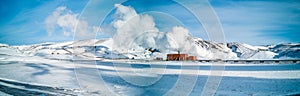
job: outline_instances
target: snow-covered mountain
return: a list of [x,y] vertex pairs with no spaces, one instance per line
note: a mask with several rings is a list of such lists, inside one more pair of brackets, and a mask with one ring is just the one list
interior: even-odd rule
[[287,43],[289,44],[281,44],[270,46],[269,50],[273,52],[278,53],[274,58],[284,58],[288,59],[293,58],[300,58],[300,46],[299,42],[298,44]]
[[236,53],[237,57],[241,58],[242,59],[273,59],[274,56],[277,55],[275,52],[269,51],[269,48],[264,46],[253,46],[246,44],[234,42],[232,43],[228,43],[227,45],[230,49],[231,47],[232,52]]
[[[72,59],[76,58],[85,59],[116,59],[121,58],[126,59],[146,59],[150,60],[158,57],[166,59],[166,54],[170,53],[174,53],[179,50],[162,49],[156,48],[145,48],[141,50],[132,48],[126,49],[121,52],[114,49],[121,49],[119,48],[114,48],[114,41],[111,37],[110,39],[100,40],[86,40],[74,41],[55,43],[46,43],[29,45],[15,46],[11,46],[4,44],[0,44],[0,54],[4,55],[27,56],[37,56],[45,58],[60,59]],[[264,46],[254,46],[242,43],[234,42],[225,44],[207,41],[203,40],[199,38],[194,38],[190,40],[193,42],[192,47],[186,48],[189,50],[181,51],[190,55],[194,55],[198,57],[198,59],[300,59],[300,44],[283,44]]]

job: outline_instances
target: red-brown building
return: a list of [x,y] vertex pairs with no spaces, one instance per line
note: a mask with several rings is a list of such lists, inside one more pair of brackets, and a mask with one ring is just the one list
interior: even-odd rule
[[179,61],[190,60],[194,60],[192,61],[197,60],[197,57],[195,56],[188,56],[188,54],[167,54],[167,61]]
[[176,60],[180,61],[187,60],[188,56],[188,54],[167,54],[167,60],[169,61]]
[[188,60],[192,60],[193,61],[197,60],[197,57],[195,56],[190,56],[189,55]]

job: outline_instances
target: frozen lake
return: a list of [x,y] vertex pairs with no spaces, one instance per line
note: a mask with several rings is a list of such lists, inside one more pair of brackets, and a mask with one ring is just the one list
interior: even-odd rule
[[[133,95],[154,96],[175,94],[196,96],[201,95],[205,87],[204,87],[209,77],[214,78],[222,78],[217,87],[215,95],[291,95],[300,94],[300,64],[226,64],[210,63],[188,62],[135,62],[115,61],[117,62],[107,61],[79,60],[73,61],[59,61],[33,57],[31,57],[24,59],[2,59],[0,63],[0,94],[13,95],[32,94],[39,95],[43,94],[50,95],[120,95]],[[220,70],[224,67],[224,71]]]

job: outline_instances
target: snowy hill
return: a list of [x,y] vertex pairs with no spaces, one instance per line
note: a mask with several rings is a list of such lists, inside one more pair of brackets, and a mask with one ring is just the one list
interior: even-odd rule
[[285,58],[287,59],[300,58],[300,46],[299,42],[298,44],[294,44],[288,43],[290,44],[280,44],[272,46],[270,46],[270,51],[277,53],[279,53],[273,58]]
[[228,43],[227,45],[230,49],[231,47],[232,52],[236,53],[238,58],[245,59],[273,59],[273,58],[276,54],[276,53],[269,51],[268,47],[260,46],[253,46],[246,44],[234,42],[235,43]]
[[[76,58],[85,59],[115,59],[119,58],[128,59],[143,59],[152,60],[158,57],[166,59],[166,54],[178,52],[175,50],[158,48],[146,47],[140,46],[145,49],[136,49],[132,48],[126,49],[121,52],[116,50],[121,48],[115,48],[113,42],[114,41],[111,37],[110,39],[100,40],[85,40],[65,42],[55,43],[46,43],[29,45],[15,46],[11,46],[4,44],[0,44],[0,54],[20,56],[37,56],[45,58],[56,59],[72,59]],[[196,56],[200,59],[262,59],[300,59],[300,44],[283,44],[268,46],[253,46],[246,44],[236,42],[224,44],[213,42],[203,40],[199,38],[190,39],[192,43],[184,50],[179,50],[185,53]]]

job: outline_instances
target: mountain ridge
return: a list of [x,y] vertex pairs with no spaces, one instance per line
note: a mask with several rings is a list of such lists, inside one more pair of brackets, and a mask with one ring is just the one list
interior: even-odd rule
[[[172,53],[176,53],[178,51],[174,50],[162,49],[151,48],[152,51],[154,49],[158,51],[154,52],[150,51],[150,48],[146,48],[143,50],[133,49],[128,49],[122,53],[114,50],[113,38],[107,38],[109,39],[96,40],[96,39],[74,41],[60,42],[56,43],[52,42],[38,44],[15,46],[10,46],[6,44],[0,44],[0,54],[12,55],[16,55],[37,56],[47,58],[67,59],[71,59],[75,56],[80,58],[91,59],[99,58],[112,59],[145,59],[149,60],[157,58],[166,58],[166,54]],[[234,42],[226,43],[226,44],[207,41],[200,38],[193,38],[192,41],[194,45],[187,50],[192,50],[193,53],[183,52],[188,54],[197,56],[199,60],[200,59],[252,59],[256,60],[285,59],[300,59],[300,43],[289,43],[273,45],[259,46],[254,46],[243,43]]]

